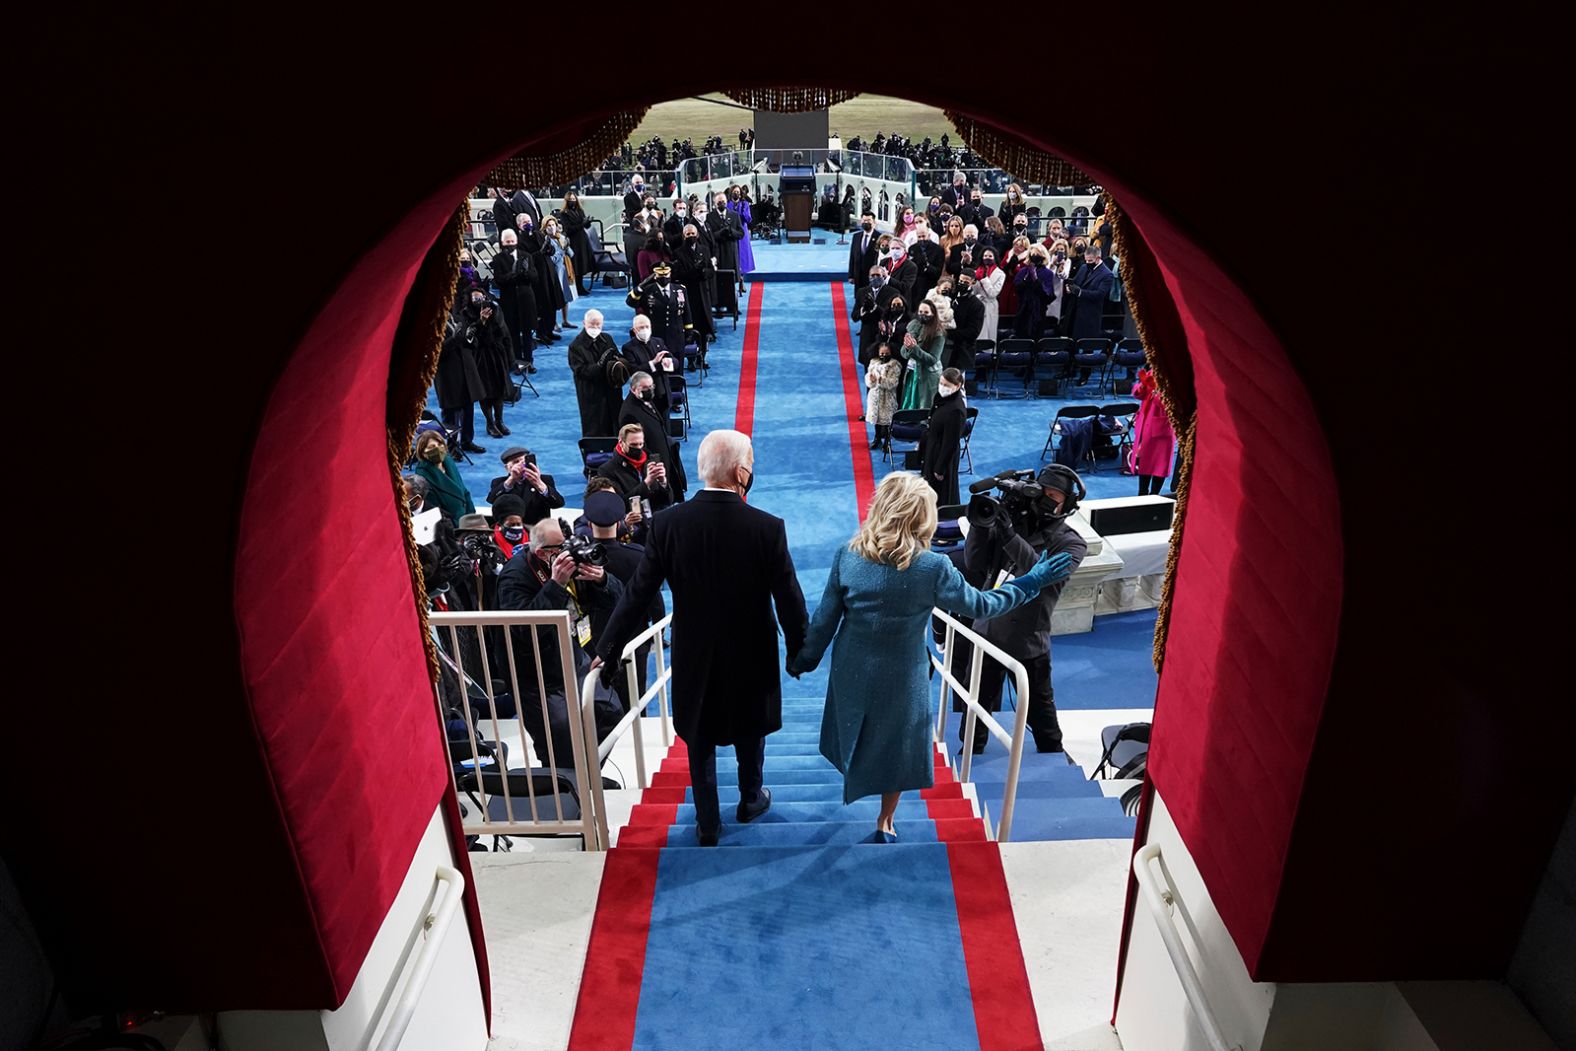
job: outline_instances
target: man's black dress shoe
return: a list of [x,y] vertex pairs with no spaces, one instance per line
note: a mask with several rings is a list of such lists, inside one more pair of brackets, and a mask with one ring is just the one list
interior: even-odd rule
[[466,452],[479,454],[486,452],[486,449],[473,441],[463,443],[462,448]]
[[707,831],[696,825],[696,836],[698,844],[703,847],[712,847],[717,846],[719,838],[720,829]]
[[747,823],[767,811],[771,804],[771,793],[768,788],[762,787],[759,798],[754,804],[746,804],[741,800],[736,812],[736,818],[741,823]]

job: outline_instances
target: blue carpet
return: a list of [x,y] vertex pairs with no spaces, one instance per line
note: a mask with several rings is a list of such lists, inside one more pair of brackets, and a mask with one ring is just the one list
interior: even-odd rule
[[[661,854],[636,1025],[637,1048],[886,1048],[966,1050],[979,1048],[946,851],[932,844],[899,844],[865,848],[842,845],[798,848],[741,847],[725,850],[664,850]],[[900,973],[915,980],[883,980]]]

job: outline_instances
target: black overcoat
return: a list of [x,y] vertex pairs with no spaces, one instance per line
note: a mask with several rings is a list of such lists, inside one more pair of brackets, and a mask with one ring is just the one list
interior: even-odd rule
[[652,601],[666,581],[672,592],[671,652],[673,712],[678,734],[688,743],[724,745],[767,735],[782,727],[780,679],[784,662],[776,641],[780,628],[790,657],[803,646],[808,617],[789,551],[783,520],[750,506],[730,491],[702,490],[690,500],[653,516],[643,559],[604,632],[598,651],[605,663],[616,660],[626,642],[641,629]]
[[615,421],[621,388],[613,384],[608,375],[607,364],[609,358],[619,354],[615,340],[604,331],[593,339],[583,330],[575,336],[568,349],[568,364],[573,374],[582,427],[582,437],[613,436],[616,432]]
[[680,446],[669,436],[666,403],[656,399],[649,405],[631,394],[622,401],[617,422],[619,428],[631,423],[639,424],[643,428],[648,456],[654,453],[661,458],[667,469],[669,486],[676,499],[687,492],[687,475],[680,456]]

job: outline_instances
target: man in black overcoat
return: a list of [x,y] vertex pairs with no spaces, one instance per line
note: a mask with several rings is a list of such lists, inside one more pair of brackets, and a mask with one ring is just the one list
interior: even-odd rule
[[675,502],[683,502],[688,487],[687,476],[681,457],[678,443],[669,436],[667,403],[660,401],[653,376],[641,370],[630,377],[629,393],[620,406],[617,423],[620,429],[632,423],[642,426],[647,453],[658,457],[666,466],[669,487]]
[[528,371],[534,372],[534,329],[536,325],[536,300],[535,296],[536,264],[533,256],[520,250],[518,233],[511,228],[501,235],[500,251],[491,262],[495,281],[499,288],[500,301],[515,353],[519,359],[527,364]]
[[697,340],[697,350],[703,357],[708,343],[715,337],[715,329],[711,311],[712,291],[715,279],[715,270],[707,247],[701,241],[697,227],[691,223],[684,225],[682,239],[674,249],[673,276],[683,286],[688,304],[690,321]]
[[784,660],[776,642],[780,626],[789,659],[802,647],[809,619],[789,551],[783,521],[743,501],[753,479],[754,454],[747,435],[721,429],[706,435],[698,459],[707,487],[685,503],[654,516],[643,559],[601,638],[597,661],[613,673],[626,641],[639,632],[652,599],[666,581],[673,595],[671,647],[673,711],[678,735],[686,742],[697,821],[696,835],[702,846],[714,845],[722,828],[714,749],[729,744],[735,746],[741,799],[734,815],[742,824],[758,816],[770,806],[771,792],[762,784],[765,737],[782,726],[780,673]]
[[857,291],[851,314],[852,320],[859,325],[858,346],[858,359],[861,365],[868,365],[871,358],[875,355],[880,333],[879,325],[893,299],[902,294],[900,289],[889,282],[884,267],[872,267],[872,272],[868,274],[864,286]]
[[719,193],[714,196],[712,209],[706,215],[706,226],[714,245],[719,274],[716,286],[716,306],[730,312],[737,312],[737,299],[736,286],[739,281],[739,243],[746,235],[739,215],[726,207],[726,194]]
[[615,434],[617,408],[622,387],[612,384],[607,366],[610,359],[619,355],[619,349],[612,336],[603,331],[604,320],[600,311],[593,309],[586,312],[583,330],[575,336],[568,349],[568,363],[573,375],[582,427],[582,437],[601,437]]
[[637,372],[646,372],[653,376],[656,390],[656,405],[670,406],[671,385],[668,380],[670,372],[665,366],[671,363],[675,369],[679,366],[664,340],[652,334],[652,325],[650,319],[642,315],[636,315],[631,324],[631,338],[621,347],[621,352],[629,367],[631,375]]
[[942,373],[937,396],[921,445],[922,476],[936,493],[939,506],[954,505],[960,503],[958,476],[961,442],[966,420],[966,403],[962,389],[963,379],[960,370],[949,368]]

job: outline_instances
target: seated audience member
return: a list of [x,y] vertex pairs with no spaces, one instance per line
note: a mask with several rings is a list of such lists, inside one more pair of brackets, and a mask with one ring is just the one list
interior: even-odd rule
[[673,501],[665,465],[660,459],[647,453],[644,428],[638,424],[626,424],[620,428],[613,456],[597,470],[598,475],[613,482],[626,504],[633,497],[649,499],[654,512],[670,506]]
[[[508,561],[497,579],[500,608],[511,611],[560,610],[571,614],[572,663],[578,679],[589,671],[590,659],[586,654],[593,651],[622,593],[622,584],[601,567],[578,563],[564,549],[564,536],[559,522],[549,517],[532,526],[529,547]],[[567,684],[574,695],[573,705],[567,701],[557,632],[541,625],[512,626],[517,677],[523,696],[519,700],[520,713],[533,742],[539,764],[561,768],[573,766],[573,749],[569,719],[578,715],[579,697],[575,681]],[[594,704],[599,741],[611,731],[623,714],[616,699],[610,695]],[[550,727],[544,727],[532,631],[540,647],[542,677]],[[547,745],[550,737],[553,751],[550,759]]]
[[507,473],[492,480],[488,496],[489,503],[495,503],[502,495],[520,497],[524,508],[521,513],[524,526],[530,527],[554,510],[564,506],[565,501],[556,489],[553,477],[541,473],[530,450],[516,446],[505,450],[500,457]]
[[[633,541],[626,529],[629,513],[616,492],[600,491],[588,494],[581,519],[589,523],[590,537],[603,544],[607,560],[605,569],[626,587],[645,553],[642,545]],[[647,680],[647,658],[652,647],[649,642],[637,649],[636,664],[640,692],[644,693]],[[647,619],[646,626],[660,621],[667,611],[659,592],[653,600]],[[621,674],[614,676],[614,685],[627,712],[632,699],[627,694],[627,678]]]
[[687,475],[681,459],[678,444],[669,436],[669,410],[667,405],[658,401],[654,379],[648,372],[637,372],[630,379],[629,393],[622,404],[618,421],[621,429],[630,424],[638,424],[644,432],[646,452],[666,466],[670,491],[674,502],[683,502],[687,489]]
[[436,430],[423,430],[417,437],[415,444],[415,464],[412,471],[426,482],[428,488],[426,498],[430,505],[439,507],[452,524],[464,515],[475,513],[474,501],[463,480],[457,463],[450,454],[443,434]]

